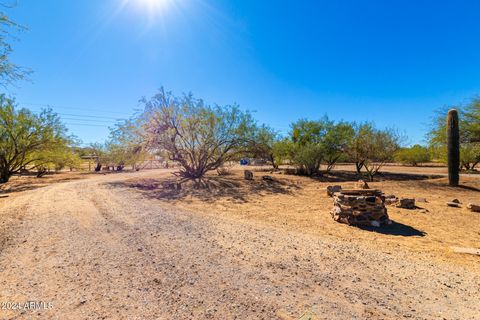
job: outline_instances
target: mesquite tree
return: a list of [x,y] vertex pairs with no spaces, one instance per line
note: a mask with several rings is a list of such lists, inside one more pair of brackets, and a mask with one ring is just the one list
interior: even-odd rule
[[38,169],[43,167],[47,164],[57,161],[59,152],[65,152],[71,140],[66,134],[66,129],[60,121],[59,117],[50,110],[45,110],[39,114],[34,114],[26,109],[16,109],[15,102],[1,94],[0,99],[0,183],[6,183],[12,175],[19,172],[24,169]]
[[0,86],[7,87],[15,83],[16,81],[24,79],[31,73],[31,70],[17,65],[11,61],[10,57],[13,51],[12,47],[10,44],[11,40],[16,38],[15,33],[26,29],[22,26],[9,19],[7,15],[3,12],[0,12]]
[[458,112],[455,108],[448,111],[447,122],[447,143],[448,153],[447,151],[448,159],[448,170],[449,184],[452,186],[458,186],[459,182],[460,156],[460,142],[459,123]]
[[143,133],[150,148],[156,151],[162,151],[166,152],[170,160],[180,163],[181,168],[180,175],[186,178],[195,179],[200,179],[209,171],[217,169],[227,161],[236,160],[238,156],[246,150],[248,143],[253,138],[248,136],[253,132],[254,123],[250,114],[243,112],[236,106],[208,106],[202,100],[196,99],[190,94],[180,97],[176,97],[162,88],[156,95],[149,100],[144,99],[145,111],[142,116],[144,123]]
[[365,142],[365,156],[363,165],[370,181],[373,181],[375,175],[377,175],[382,167],[388,162],[394,160],[394,155],[399,149],[404,137],[395,130],[391,129],[386,129],[382,130],[374,128],[371,134]]
[[260,126],[255,126],[251,139],[248,145],[247,155],[257,159],[261,159],[272,165],[274,169],[278,169],[279,165],[279,161],[275,156],[275,152],[274,148],[276,144],[280,140],[278,132],[265,124]]

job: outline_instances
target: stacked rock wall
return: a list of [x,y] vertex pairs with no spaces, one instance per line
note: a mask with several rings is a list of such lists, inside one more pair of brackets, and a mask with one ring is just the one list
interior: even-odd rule
[[392,223],[389,219],[385,205],[385,199],[380,191],[376,190],[343,190],[333,195],[334,201],[334,207],[331,212],[332,216],[335,221],[352,225],[357,225],[374,226],[378,227],[384,224],[388,224]]

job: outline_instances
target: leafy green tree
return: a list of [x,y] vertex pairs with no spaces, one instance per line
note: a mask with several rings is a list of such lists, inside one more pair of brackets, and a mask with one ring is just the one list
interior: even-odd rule
[[359,124],[353,123],[353,138],[349,140],[349,144],[347,151],[350,161],[355,163],[357,173],[360,177],[362,174],[362,169],[364,169],[370,181],[373,181],[374,176],[377,175],[380,170],[388,161],[393,161],[395,152],[399,150],[403,137],[394,130],[390,129],[381,130],[376,128],[372,123],[365,123]]
[[47,173],[53,171],[58,171],[62,170],[67,167],[71,170],[74,168],[80,168],[82,163],[81,159],[77,153],[75,153],[74,149],[67,145],[63,144],[57,144],[39,153],[39,158],[32,163],[32,168],[36,169],[37,173],[37,177],[42,177]]
[[467,143],[460,146],[460,160],[461,166],[466,170],[468,171],[475,170],[477,165],[480,163],[480,143],[474,142],[470,143]]
[[374,135],[375,129],[372,123],[363,123],[361,124],[355,123],[352,124],[353,130],[353,135],[346,150],[349,160],[355,164],[356,171],[359,176],[361,175],[361,171],[367,161],[369,152],[368,147],[369,144]]
[[394,154],[399,150],[403,137],[394,130],[392,129],[379,130],[374,128],[369,137],[365,142],[365,152],[364,167],[370,181],[373,181],[374,177],[387,162],[394,160]]
[[327,128],[328,119],[325,118],[319,121],[314,121],[302,119],[292,124],[291,137],[292,144],[290,144],[290,160],[297,166],[299,173],[311,176],[318,174],[324,157],[325,152],[324,148],[323,141]]
[[327,121],[327,129],[325,135],[323,139],[324,153],[324,160],[327,166],[326,171],[327,173],[331,171],[334,167],[337,162],[348,158],[346,153],[350,145],[355,133],[354,128],[351,123],[345,122],[340,122],[336,124],[333,122]]
[[109,154],[112,162],[115,163],[118,169],[122,168],[126,165],[130,165],[135,170],[138,163],[142,161],[147,157],[148,153],[146,149],[142,128],[144,123],[142,117],[134,118],[117,123],[111,131],[110,138],[107,148]]
[[409,148],[403,148],[399,150],[395,153],[395,160],[401,163],[416,166],[419,164],[429,162],[431,159],[431,153],[429,148],[422,146],[417,144]]
[[279,135],[277,131],[266,125],[262,125],[258,127],[255,127],[253,136],[249,144],[248,152],[251,157],[260,159],[264,160],[272,165],[274,169],[278,169],[279,162],[275,155],[274,148],[275,144],[279,141]]
[[26,109],[17,109],[14,101],[2,95],[0,97],[0,183],[6,183],[12,175],[19,172],[24,169],[32,169],[43,165],[52,161],[52,155],[56,154],[56,150],[67,148],[71,140],[67,135],[67,131],[57,115],[50,110],[45,110],[38,114],[34,114]]
[[12,62],[10,58],[13,51],[12,47],[8,40],[16,40],[14,33],[25,30],[25,28],[9,19],[9,18],[4,12],[0,12],[0,86],[6,87],[14,83],[19,80],[25,79],[31,72],[30,70],[19,66]]
[[326,164],[326,171],[330,172],[337,162],[341,159],[345,159],[347,150],[350,145],[354,135],[354,128],[350,123],[344,122],[336,123],[330,120],[326,116],[319,120],[315,121],[302,119],[292,124],[290,143],[282,142],[279,146],[282,154],[286,154],[285,150],[289,149],[288,158],[292,163],[296,165],[300,173],[311,176],[319,173],[322,162]]
[[278,165],[284,164],[286,161],[291,159],[292,157],[293,143],[290,138],[284,138],[282,139],[277,141],[273,144],[272,149],[273,154],[275,161]]
[[255,124],[250,114],[241,111],[238,106],[208,106],[202,100],[196,99],[190,94],[180,97],[176,97],[162,88],[156,95],[149,100],[143,100],[145,104],[145,112],[142,116],[145,120],[143,131],[149,147],[156,151],[165,151],[171,161],[179,163],[181,167],[180,175],[186,178],[195,179],[201,179],[209,171],[218,169],[226,162],[236,159],[247,150],[249,141],[251,141]]
[[464,129],[466,133],[466,141],[474,143],[480,143],[480,97],[474,97],[463,109],[463,114],[460,115],[463,116],[463,122]]

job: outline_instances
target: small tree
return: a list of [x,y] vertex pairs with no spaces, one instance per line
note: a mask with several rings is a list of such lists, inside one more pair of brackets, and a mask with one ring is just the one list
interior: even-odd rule
[[292,152],[293,148],[294,148],[293,143],[289,138],[285,138],[275,142],[272,147],[272,149],[273,155],[275,160],[278,165],[285,163],[287,160],[291,160],[292,156]]
[[363,165],[370,181],[373,181],[374,177],[386,163],[393,160],[395,152],[399,149],[402,137],[397,132],[392,129],[380,130],[374,128],[365,141],[365,152]]
[[324,138],[327,128],[328,119],[325,118],[319,121],[313,121],[302,119],[292,124],[291,137],[292,144],[290,144],[290,159],[297,167],[300,174],[311,176],[318,174],[320,169],[321,164],[324,158]]
[[37,173],[37,177],[41,177],[48,172],[53,171],[58,171],[63,170],[66,166],[71,170],[74,168],[79,168],[81,165],[81,160],[78,154],[74,150],[74,149],[67,145],[58,144],[39,153],[38,156],[39,156],[32,164],[32,168],[36,169]]
[[0,183],[6,183],[12,175],[19,172],[27,167],[32,168],[39,167],[52,161],[52,157],[56,155],[56,151],[63,150],[67,147],[70,141],[66,134],[67,130],[60,121],[58,116],[50,110],[45,110],[37,115],[32,113],[26,109],[17,109],[14,101],[2,95],[0,97]]
[[469,144],[464,144],[460,146],[460,163],[463,168],[468,171],[472,171],[476,169],[476,167],[480,162],[480,143],[467,143]]
[[460,124],[465,132],[466,140],[471,143],[480,143],[480,97],[474,97],[463,109],[461,122]]
[[354,130],[353,126],[349,123],[345,122],[341,122],[336,124],[328,121],[327,124],[327,129],[325,135],[323,139],[324,153],[324,160],[327,166],[326,171],[327,173],[331,171],[334,167],[337,162],[341,160],[346,159],[346,153],[351,142],[354,136]]
[[194,99],[191,94],[180,97],[175,97],[170,93],[165,92],[163,88],[150,100],[143,100],[145,104],[145,112],[142,116],[145,120],[144,133],[149,147],[158,150],[166,150],[170,160],[180,163],[181,168],[180,175],[187,178],[196,179],[202,178],[206,172],[217,169],[227,161],[237,159],[240,154],[245,152],[251,137],[250,135],[253,131],[254,122],[250,115],[241,111],[237,106],[218,106],[212,107],[205,104],[202,100]]
[[369,150],[368,146],[371,142],[373,138],[375,129],[372,123],[366,123],[360,124],[354,123],[352,124],[353,130],[353,135],[346,150],[350,161],[351,161],[355,164],[355,168],[358,176],[361,177],[361,171],[365,164],[369,156]]
[[431,159],[431,154],[430,150],[426,147],[417,144],[409,148],[403,148],[399,150],[395,153],[395,160],[401,163],[405,164],[409,164],[413,166],[417,166],[419,164],[429,162]]
[[274,148],[275,144],[279,141],[279,135],[277,131],[266,125],[262,125],[255,128],[253,137],[249,144],[248,152],[252,157],[257,158],[264,160],[272,165],[274,169],[278,169],[279,164],[278,160],[275,156]]
[[107,145],[107,152],[109,155],[112,162],[116,164],[117,169],[123,169],[123,166],[130,165],[135,170],[138,163],[142,161],[146,158],[147,154],[145,142],[142,136],[143,132],[141,131],[143,127],[144,123],[142,118],[133,118],[131,119],[118,123],[111,130],[109,143]]

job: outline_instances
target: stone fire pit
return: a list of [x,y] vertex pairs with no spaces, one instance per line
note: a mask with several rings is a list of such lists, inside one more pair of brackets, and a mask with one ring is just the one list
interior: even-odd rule
[[358,190],[342,190],[339,192],[334,193],[334,207],[331,212],[332,216],[335,221],[351,225],[358,225],[379,227],[385,224],[391,224],[385,205],[385,199],[380,190]]

